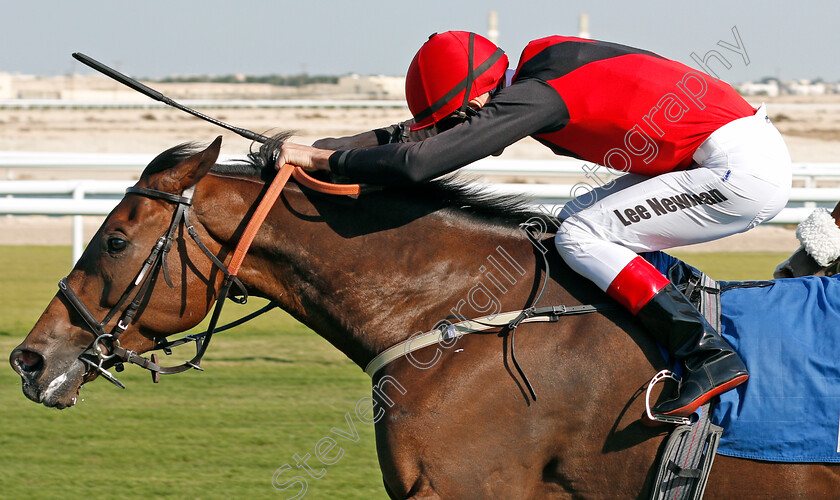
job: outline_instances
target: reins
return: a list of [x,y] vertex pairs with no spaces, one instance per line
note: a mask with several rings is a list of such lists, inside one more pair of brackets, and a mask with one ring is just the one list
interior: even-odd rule
[[[116,371],[122,371],[124,363],[135,364],[152,372],[153,382],[158,383],[160,374],[175,374],[191,369],[203,370],[200,364],[214,333],[223,331],[243,323],[277,307],[277,303],[270,303],[259,310],[222,327],[217,326],[224,303],[234,285],[240,290],[242,297],[229,296],[236,302],[245,304],[248,292],[237,276],[248,250],[265,219],[291,177],[310,189],[330,194],[352,195],[361,193],[361,186],[357,184],[337,185],[313,179],[299,168],[285,163],[278,171],[247,224],[233,252],[230,262],[227,266],[204,245],[189,220],[189,208],[192,203],[193,187],[179,195],[136,186],[126,189],[126,195],[134,194],[177,204],[168,229],[157,241],[132,283],[102,321],[98,321],[69,285],[65,277],[59,283],[59,290],[94,333],[95,340],[80,357],[90,370],[98,372],[120,388],[126,388],[105,366],[106,362],[114,363]],[[159,365],[156,353],[147,358],[120,345],[119,339],[137,317],[139,309],[151,293],[161,268],[168,286],[173,287],[167,271],[166,257],[174,239],[175,231],[183,221],[188,233],[202,251],[225,276],[207,330],[198,334],[189,335],[174,341],[160,340],[152,350],[161,350],[170,355],[172,348],[190,342],[196,342],[196,353],[193,358],[177,366],[165,367]],[[123,310],[117,323],[109,333],[104,328]]]
[[237,274],[246,254],[258,231],[291,176],[306,187],[325,194],[342,195],[358,195],[361,191],[361,186],[357,184],[337,184],[320,181],[311,177],[300,168],[290,164],[284,164],[279,170],[248,223],[233,254],[228,270],[233,275]]

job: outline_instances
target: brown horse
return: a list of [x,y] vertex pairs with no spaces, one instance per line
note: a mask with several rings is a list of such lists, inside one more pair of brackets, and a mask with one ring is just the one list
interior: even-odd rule
[[[840,257],[832,262],[827,266],[820,265],[807,251],[803,245],[798,250],[791,255],[787,260],[779,264],[774,272],[774,278],[789,278],[813,275],[820,276],[831,276],[840,272]],[[840,227],[840,201],[829,215],[833,218],[836,226]]]
[[[376,443],[386,491],[393,498],[638,498],[649,496],[656,458],[668,429],[641,426],[641,388],[664,364],[654,344],[628,313],[614,309],[590,314],[562,317],[557,323],[523,323],[516,338],[516,358],[539,396],[534,401],[512,359],[513,336],[504,328],[434,344],[388,364],[373,377],[373,398],[356,410],[376,422]],[[506,200],[478,195],[452,183],[438,183],[366,192],[356,198],[326,196],[290,183],[270,213],[238,275],[250,293],[274,301],[362,367],[387,348],[454,317],[476,317],[531,307],[542,286],[548,283],[540,305],[575,305],[605,302],[602,292],[567,268],[553,250],[546,236],[536,246],[517,226],[535,215]],[[221,145],[218,140],[202,152],[179,146],[161,154],[146,168],[136,187],[179,195],[194,187],[190,220],[199,239],[222,260],[228,259],[273,170],[270,159],[278,143],[265,145],[252,165],[214,166]],[[96,234],[65,282],[96,321],[120,305],[159,237],[170,229],[176,203],[143,194],[143,190],[127,193]],[[10,360],[29,399],[59,409],[73,405],[81,385],[97,376],[81,359],[94,343],[94,328],[65,293],[58,293]],[[122,347],[142,354],[166,336],[194,327],[208,312],[225,277],[179,224],[164,268],[173,287],[155,280],[138,305],[134,320],[119,340]],[[827,465],[778,464],[718,456],[706,490],[710,498],[830,498],[840,492],[840,469]]]

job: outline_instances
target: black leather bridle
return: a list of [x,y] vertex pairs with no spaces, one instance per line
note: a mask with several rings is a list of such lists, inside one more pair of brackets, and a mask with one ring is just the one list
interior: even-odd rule
[[[189,188],[180,195],[136,186],[126,189],[126,195],[134,194],[173,203],[176,207],[168,229],[157,241],[135,278],[102,321],[97,321],[87,306],[83,303],[64,278],[59,281],[59,290],[89,327],[95,336],[94,341],[78,358],[88,366],[85,377],[92,372],[97,372],[119,387],[126,387],[106,369],[113,365],[117,371],[122,371],[124,363],[132,363],[151,371],[154,381],[158,382],[160,374],[175,374],[191,369],[202,370],[200,363],[214,332],[232,327],[276,307],[273,302],[258,311],[233,323],[217,328],[217,324],[223,305],[232,285],[236,285],[240,292],[239,296],[229,297],[235,302],[243,304],[247,301],[247,291],[239,279],[230,273],[228,269],[201,241],[189,220],[189,208],[192,202],[194,187]],[[171,354],[171,348],[189,342],[196,342],[196,353],[193,358],[177,366],[163,367],[158,364],[156,354],[147,359],[134,351],[126,349],[120,345],[119,338],[139,315],[138,311],[149,299],[161,269],[168,287],[173,288],[166,266],[166,258],[174,240],[176,229],[183,223],[191,237],[214,265],[224,273],[225,279],[217,296],[216,304],[207,331],[173,341],[159,340],[153,350],[162,350],[167,354]],[[110,332],[106,331],[106,327],[119,313],[119,318]]]

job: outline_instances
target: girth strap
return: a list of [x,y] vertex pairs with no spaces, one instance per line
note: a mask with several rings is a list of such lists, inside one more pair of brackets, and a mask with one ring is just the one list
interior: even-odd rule
[[700,419],[692,424],[678,426],[671,434],[664,449],[656,478],[653,484],[651,500],[697,500],[702,498],[723,429],[711,423],[711,405],[707,402],[700,410]]
[[[651,493],[651,500],[697,500],[702,499],[723,429],[711,422],[712,401],[701,407],[696,421],[676,427],[669,438],[663,451],[655,481]],[[686,276],[681,280],[675,280],[675,285],[679,286],[716,330],[720,332],[720,288],[717,282],[683,263],[679,263],[689,272],[679,273],[668,273],[672,280],[677,276]]]
[[701,469],[691,468],[683,468],[679,466],[673,461],[669,461],[666,466],[668,470],[672,472],[676,477],[683,478],[690,478],[695,479],[700,477],[701,473]]

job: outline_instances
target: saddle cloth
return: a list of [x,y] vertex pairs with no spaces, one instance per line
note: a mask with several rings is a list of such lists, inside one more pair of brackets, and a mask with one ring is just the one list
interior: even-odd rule
[[[751,375],[748,382],[720,396],[712,413],[712,422],[724,428],[717,454],[736,457],[785,462],[840,462],[840,278],[807,277],[755,282],[721,282],[721,333],[744,359]],[[676,258],[658,252],[643,255],[672,280],[675,266],[688,267]]]

